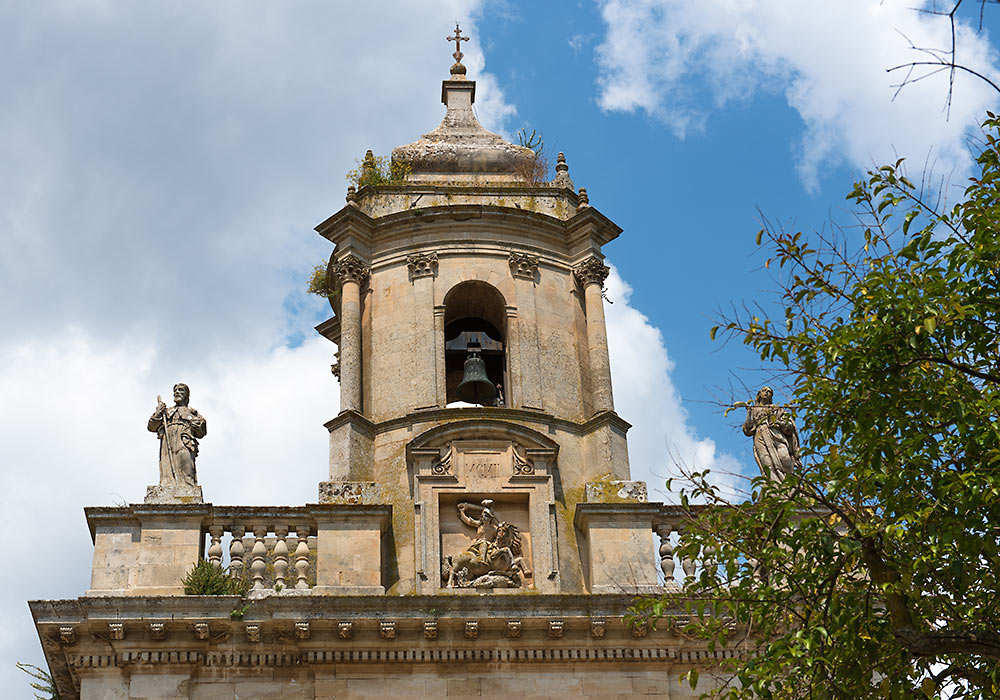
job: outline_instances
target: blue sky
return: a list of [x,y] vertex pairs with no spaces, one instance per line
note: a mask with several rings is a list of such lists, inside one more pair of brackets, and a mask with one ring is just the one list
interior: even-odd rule
[[[466,62],[478,82],[476,109],[486,126],[512,136],[522,126],[542,132],[549,150],[565,152],[575,184],[587,188],[592,203],[626,230],[605,252],[618,273],[610,279],[608,317],[618,411],[635,426],[629,438],[633,473],[657,488],[679,458],[689,465],[750,472],[753,458],[734,417],[724,418],[713,400],[738,398],[763,380],[758,359],[740,347],[709,341],[708,330],[719,307],[770,299],[772,284],[754,244],[758,213],[806,231],[850,220],[843,196],[865,166],[906,155],[919,175],[926,160],[953,182],[944,192],[953,198],[968,173],[967,137],[998,98],[981,83],[959,76],[948,121],[943,75],[907,87],[894,101],[888,67],[912,58],[906,42],[941,47],[948,27],[909,0],[843,0],[839,2],[620,0],[539,3],[454,0],[386,0],[367,4],[125,1],[0,3],[0,310],[0,389],[8,399],[0,409],[0,500],[17,536],[8,556],[21,565],[0,599],[8,623],[0,634],[0,684],[27,687],[12,669],[14,659],[41,662],[25,599],[75,597],[87,589],[91,550],[81,507],[139,500],[157,475],[155,438],[145,431],[146,416],[176,380],[190,383],[193,403],[210,421],[198,466],[207,499],[217,503],[300,503],[313,500],[327,469],[324,423],[337,412],[337,386],[329,371],[333,348],[310,329],[327,315],[322,301],[303,294],[305,277],[330,251],[312,227],[342,206],[347,173],[368,147],[383,155],[435,127],[443,114],[439,89],[452,58],[445,37],[459,18],[470,36]],[[996,54],[989,35],[962,25],[960,47],[969,65],[996,77]],[[999,13],[987,7],[988,28],[996,25]]]

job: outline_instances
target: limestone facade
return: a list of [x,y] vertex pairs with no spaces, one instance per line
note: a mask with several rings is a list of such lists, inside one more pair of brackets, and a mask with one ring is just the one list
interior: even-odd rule
[[[602,292],[608,271],[602,251],[622,230],[590,205],[585,190],[574,191],[562,153],[552,182],[536,182],[529,173],[535,154],[481,128],[472,111],[476,86],[457,62],[441,90],[447,113],[440,127],[392,155],[411,170],[406,183],[349,190],[347,205],[316,228],[333,246],[327,270],[333,316],[316,329],[337,345],[342,411],[325,425],[330,435],[329,467],[319,485],[317,503],[300,506],[232,507],[201,503],[153,503],[86,510],[95,548],[91,588],[77,600],[31,602],[40,638],[61,694],[66,699],[460,697],[693,697],[676,679],[691,666],[709,670],[725,656],[683,636],[683,617],[668,617],[657,629],[627,624],[624,615],[633,594],[676,592],[675,573],[694,574],[694,561],[675,566],[672,548],[686,521],[680,510],[647,501],[645,484],[631,480],[626,435],[630,425],[614,411]],[[229,568],[252,582],[248,597],[183,595],[181,580],[200,558]],[[456,402],[473,356],[498,397],[475,407]]]

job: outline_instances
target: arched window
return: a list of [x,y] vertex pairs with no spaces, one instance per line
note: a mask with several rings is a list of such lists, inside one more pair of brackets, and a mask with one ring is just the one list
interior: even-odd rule
[[489,284],[478,281],[467,281],[457,285],[449,291],[445,298],[445,316],[444,337],[447,404],[463,400],[459,393],[459,386],[465,374],[465,364],[470,355],[477,356],[482,359],[487,378],[496,389],[496,396],[489,404],[502,406],[507,393],[506,331],[505,301],[499,291]]

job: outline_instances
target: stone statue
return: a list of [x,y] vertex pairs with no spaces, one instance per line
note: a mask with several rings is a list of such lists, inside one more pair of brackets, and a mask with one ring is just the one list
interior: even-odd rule
[[747,415],[743,425],[744,434],[753,438],[753,450],[755,459],[763,475],[779,481],[801,466],[799,451],[799,436],[792,417],[788,410],[784,407],[773,404],[773,390],[765,385],[758,392],[755,401],[746,403]]
[[159,459],[159,485],[147,488],[146,502],[202,502],[201,490],[197,483],[195,462],[198,454],[198,439],[207,435],[206,419],[189,406],[190,390],[186,384],[178,383],[173,388],[174,407],[168,408],[158,395],[156,408],[148,422],[148,430],[157,434],[160,442]]
[[[515,525],[498,519],[491,510],[493,500],[485,499],[478,505],[467,503],[458,503],[458,514],[463,523],[477,530],[476,539],[467,549],[457,555],[444,557],[442,569],[442,579],[447,581],[447,588],[513,588],[522,586],[524,575],[529,573],[522,556],[520,533]],[[480,515],[477,519],[468,514],[469,509],[480,509]]]

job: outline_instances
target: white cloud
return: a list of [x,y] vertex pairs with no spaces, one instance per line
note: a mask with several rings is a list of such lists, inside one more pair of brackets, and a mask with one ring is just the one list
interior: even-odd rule
[[[783,0],[720,0],[713,2],[686,2],[682,0],[600,0],[607,33],[598,51],[600,104],[606,110],[643,111],[664,121],[682,138],[687,131],[704,129],[710,111],[762,91],[782,93],[804,122],[804,132],[796,145],[800,178],[808,189],[817,189],[824,167],[846,163],[854,167],[866,167],[904,155],[921,167],[929,152],[937,171],[961,186],[970,162],[964,139],[997,101],[996,93],[982,81],[962,73],[957,76],[949,121],[944,111],[947,88],[947,73],[906,86],[893,101],[893,86],[903,78],[903,73],[886,74],[888,68],[927,57],[910,49],[909,41],[920,47],[948,47],[950,39],[947,20],[917,11],[930,3],[910,0],[857,0],[794,2]],[[997,80],[996,54],[985,37],[963,22],[959,27],[960,62]]]
[[694,427],[690,423],[680,395],[670,378],[675,366],[667,351],[661,331],[652,325],[644,314],[630,305],[631,288],[612,266],[606,285],[608,299],[613,303],[605,305],[616,412],[634,425],[629,432],[629,453],[632,478],[646,481],[653,500],[676,500],[676,494],[665,493],[665,480],[682,476],[681,467],[688,472],[710,469],[716,474],[715,481],[731,495],[738,481],[733,475],[741,472],[742,466],[732,455],[718,452],[713,440],[698,436]]

